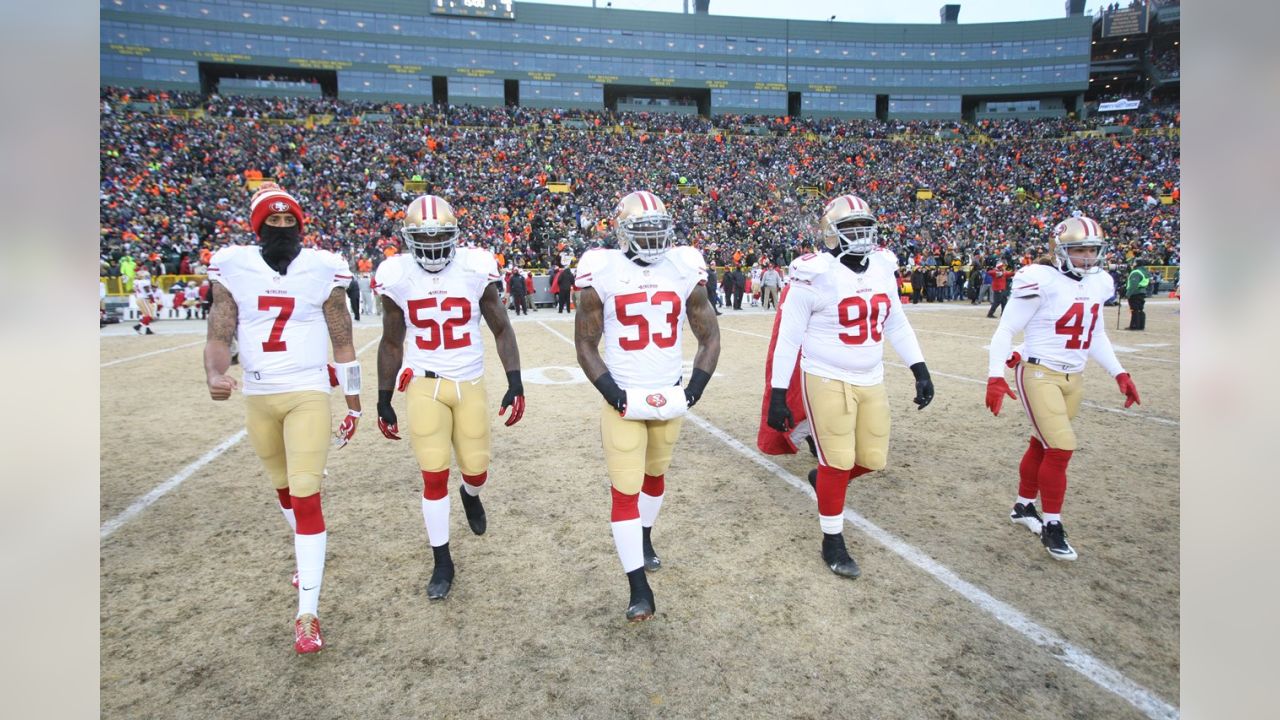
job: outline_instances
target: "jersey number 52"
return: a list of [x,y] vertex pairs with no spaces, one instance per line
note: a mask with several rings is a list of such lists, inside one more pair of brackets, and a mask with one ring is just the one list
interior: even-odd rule
[[[408,318],[413,326],[425,331],[423,335],[415,335],[415,341],[418,347],[424,350],[438,350],[443,343],[443,349],[455,349],[465,347],[471,344],[471,333],[465,332],[458,334],[457,329],[465,326],[470,322],[472,314],[471,302],[463,298],[452,297],[439,300],[433,297],[423,299],[411,300],[407,302]],[[433,317],[434,313],[424,313],[439,307],[441,312],[453,314],[455,310],[461,312],[444,320],[442,329],[441,324]]]

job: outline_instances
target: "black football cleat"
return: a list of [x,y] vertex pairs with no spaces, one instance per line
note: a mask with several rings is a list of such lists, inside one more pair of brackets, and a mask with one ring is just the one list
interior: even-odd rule
[[460,484],[459,489],[463,506],[469,526],[475,535],[483,535],[487,528],[487,517],[480,496],[473,496],[466,492],[465,488]]
[[1015,503],[1010,514],[1010,521],[1015,524],[1023,525],[1034,534],[1040,536],[1043,524],[1043,518],[1035,507],[1035,502],[1026,504]]
[[627,573],[630,589],[630,598],[629,605],[626,611],[626,617],[629,622],[642,622],[650,619],[656,614],[656,609],[653,594],[647,582],[645,569],[642,567]]
[[642,527],[643,539],[644,569],[649,572],[654,572],[660,569],[662,565],[660,557],[656,553],[652,545],[651,536],[652,527]]
[[1073,561],[1077,558],[1077,553],[1066,540],[1066,532],[1060,522],[1050,522],[1044,524],[1041,533],[1041,541],[1050,555],[1056,560]]
[[834,533],[830,534],[824,533],[822,548],[822,556],[824,561],[834,574],[851,579],[855,579],[860,576],[860,569],[856,562],[848,553],[842,533]]
[[810,470],[807,477],[809,483],[816,493],[816,488],[817,476],[818,472],[816,467],[815,469]]
[[447,543],[441,546],[432,548],[435,559],[433,571],[427,585],[427,595],[430,600],[441,600],[446,598],[449,594],[454,577],[454,567],[448,545]]

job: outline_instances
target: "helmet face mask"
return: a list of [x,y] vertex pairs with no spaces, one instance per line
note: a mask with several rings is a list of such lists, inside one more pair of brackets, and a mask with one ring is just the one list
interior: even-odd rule
[[841,258],[847,255],[866,255],[874,251],[878,244],[878,229],[876,220],[866,202],[854,195],[842,195],[829,202],[826,206],[819,222],[823,241],[828,250],[836,251],[836,257]]
[[[1097,222],[1084,216],[1080,216],[1067,219],[1056,226],[1050,240],[1050,252],[1055,266],[1062,272],[1080,275],[1092,274],[1101,271],[1103,264],[1102,257],[1105,251],[1105,239]],[[1092,258],[1071,257],[1070,248],[1096,247],[1096,255]]]
[[620,245],[641,261],[650,264],[660,261],[674,243],[674,222],[660,199],[645,191],[636,191],[622,198],[615,211],[616,234]]
[[428,272],[440,272],[452,261],[456,253],[456,241],[459,230],[453,209],[444,199],[433,195],[425,195],[413,200],[406,210],[404,224],[400,231],[401,236],[418,265]]

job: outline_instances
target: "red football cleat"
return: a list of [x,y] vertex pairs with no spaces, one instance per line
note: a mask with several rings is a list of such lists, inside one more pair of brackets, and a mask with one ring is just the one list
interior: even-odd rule
[[318,618],[311,614],[305,614],[295,620],[295,651],[299,654],[317,653],[324,648],[324,642]]

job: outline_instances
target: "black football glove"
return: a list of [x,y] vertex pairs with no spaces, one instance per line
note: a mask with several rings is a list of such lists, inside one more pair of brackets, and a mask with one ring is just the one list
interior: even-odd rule
[[702,369],[694,368],[691,375],[691,379],[684,388],[684,392],[688,407],[691,409],[700,398],[704,391],[707,383],[710,379],[711,375]]
[[378,390],[378,401],[376,406],[378,418],[378,425],[380,430],[388,439],[399,440],[396,414],[392,406],[391,400],[394,390]]
[[607,404],[608,404],[620,413],[624,413],[627,406],[627,397],[625,392],[616,383],[609,372],[607,371],[593,381],[594,385],[604,398]]
[[794,419],[786,401],[787,388],[771,388],[768,412],[766,423],[771,428],[780,432],[787,432],[794,428]]
[[926,406],[930,404],[934,396],[934,387],[927,368],[925,362],[921,361],[909,367],[915,377],[916,393],[914,401],[918,406],[918,410],[923,410]]
[[504,426],[512,426],[522,418],[525,408],[525,401],[520,370],[514,370],[506,373],[508,381],[508,389],[502,400],[499,413],[500,417],[506,413],[508,407],[512,408],[511,413]]

